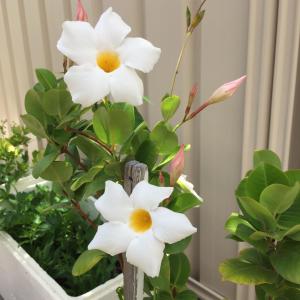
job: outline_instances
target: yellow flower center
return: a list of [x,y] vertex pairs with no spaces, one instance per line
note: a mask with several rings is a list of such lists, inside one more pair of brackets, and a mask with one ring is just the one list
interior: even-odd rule
[[129,226],[135,231],[141,233],[147,231],[152,225],[152,220],[150,215],[149,212],[143,209],[135,209],[132,213],[130,217]]
[[120,61],[119,56],[116,52],[112,51],[106,51],[99,53],[97,56],[97,65],[103,70],[108,73],[113,71],[117,69],[120,65]]

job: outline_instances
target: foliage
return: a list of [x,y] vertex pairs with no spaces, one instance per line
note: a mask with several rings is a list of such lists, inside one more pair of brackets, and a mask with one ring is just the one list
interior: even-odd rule
[[46,186],[39,186],[31,192],[20,192],[16,194],[2,193],[0,205],[0,230],[3,230],[10,234],[40,266],[64,288],[69,295],[73,296],[77,296],[87,292],[118,274],[117,260],[113,257],[105,256],[101,260],[90,272],[80,277],[74,277],[71,272],[73,265],[78,257],[87,247],[95,232],[91,228],[72,208],[68,199],[58,196]]
[[21,126],[13,124],[11,127],[11,133],[9,134],[6,126],[6,122],[2,121],[0,124],[0,185],[4,185],[4,186],[7,191],[11,189],[11,183],[16,181],[27,173],[29,168],[27,146],[29,139],[27,135],[28,134],[28,130]]
[[246,242],[252,247],[242,250],[237,258],[227,260],[220,265],[220,271],[224,279],[236,283],[256,286],[257,299],[300,299],[300,174],[300,170],[294,170],[282,171],[280,159],[274,152],[267,150],[263,150],[254,152],[254,166],[240,183],[236,191],[236,197],[241,212],[232,214],[227,221],[225,227],[230,232],[229,239]]

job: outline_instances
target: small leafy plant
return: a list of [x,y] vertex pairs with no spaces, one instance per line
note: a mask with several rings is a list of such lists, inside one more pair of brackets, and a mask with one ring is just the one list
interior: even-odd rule
[[245,242],[251,246],[241,251],[238,257],[224,261],[219,269],[224,279],[238,284],[255,285],[258,300],[295,300],[300,299],[300,170],[294,170],[282,171],[279,157],[274,152],[267,150],[262,150],[254,152],[254,168],[247,173],[245,178],[241,181],[236,191],[236,198],[241,212],[231,214],[224,227],[230,232],[229,238],[241,242]]

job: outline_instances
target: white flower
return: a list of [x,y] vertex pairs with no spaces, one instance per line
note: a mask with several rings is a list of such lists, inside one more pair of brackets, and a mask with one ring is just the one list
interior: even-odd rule
[[159,275],[160,269],[165,243],[175,243],[196,232],[197,230],[190,222],[184,214],[174,212],[164,207],[159,207],[160,202],[167,198],[171,195],[173,188],[169,187],[160,187],[152,185],[145,181],[138,183],[129,197],[121,185],[107,180],[105,188],[105,193],[96,201],[95,205],[97,209],[108,222],[98,227],[97,233],[89,245],[87,249],[99,249],[111,255],[116,255],[123,252],[126,252],[127,261],[136,266],[149,276],[154,277]]
[[94,29],[88,22],[74,21],[67,21],[63,23],[63,32],[57,44],[57,48],[65,55],[77,64],[69,69],[64,78],[72,96],[74,102],[87,106],[91,105],[109,94],[111,94],[115,102],[127,102],[133,105],[140,105],[143,101],[143,84],[135,70],[146,72],[150,72],[160,57],[161,50],[155,47],[147,40],[140,38],[126,38],[131,29],[121,18],[119,15],[112,11],[112,8],[108,8],[101,16]]
[[202,202],[203,202],[203,199],[198,195],[194,189],[194,185],[186,179],[187,177],[187,175],[182,174],[179,178],[177,182],[182,189],[187,192],[191,193],[196,197]]

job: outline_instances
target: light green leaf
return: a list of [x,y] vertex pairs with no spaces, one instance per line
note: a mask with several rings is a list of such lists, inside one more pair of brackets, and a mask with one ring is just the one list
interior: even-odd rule
[[163,122],[159,122],[150,134],[150,138],[152,141],[156,146],[159,154],[166,155],[171,154],[177,148],[178,144],[178,138],[176,134]]
[[219,270],[222,275],[223,280],[231,281],[237,284],[257,285],[265,283],[275,283],[277,275],[273,270],[270,270],[262,266],[243,261],[237,258],[233,258],[235,259],[230,259],[225,261],[219,266]]
[[261,229],[264,231],[274,231],[276,228],[276,221],[275,219],[269,211],[263,206],[255,200],[251,198],[247,197],[240,197],[239,200],[242,206],[249,215],[254,219],[261,223],[262,227]]
[[172,118],[173,116],[176,112],[180,104],[180,98],[177,96],[175,94],[164,99],[161,103],[161,111],[163,116],[165,120],[166,121]]
[[201,200],[193,194],[191,193],[181,193],[181,194],[171,201],[168,207],[170,209],[176,212],[180,212],[181,213],[185,212],[190,209],[194,207],[198,207],[204,202]]
[[232,213],[228,219],[225,224],[225,229],[232,234],[236,235],[237,227],[241,224],[243,224],[251,228],[253,228],[250,224],[249,222],[244,219],[237,213]]
[[72,166],[69,162],[57,161],[53,161],[45,171],[39,175],[41,177],[46,180],[58,182],[62,183],[66,181],[72,176],[73,170]]
[[40,83],[45,89],[46,90],[48,90],[52,88],[56,88],[57,84],[57,81],[55,75],[50,71],[46,69],[36,69],[36,75]]
[[300,188],[299,184],[297,182],[293,187],[285,186],[287,185],[278,184],[274,184],[270,185],[263,190],[260,196],[260,203],[270,211],[273,215],[280,214],[287,210],[294,202],[299,192]]
[[276,250],[270,257],[271,262],[276,271],[285,279],[293,283],[300,284],[300,243],[293,241],[287,241],[278,245]]
[[24,123],[29,130],[31,132],[36,136],[40,138],[47,138],[47,134],[46,134],[45,130],[39,120],[34,117],[35,116],[30,115],[26,114],[28,115],[22,115],[21,118]]
[[272,165],[277,168],[281,169],[281,163],[280,159],[277,154],[272,151],[268,150],[258,150],[254,152],[253,163],[255,169],[260,163],[264,163]]
[[91,250],[87,250],[80,255],[73,266],[72,273],[73,276],[79,276],[87,272],[95,266],[102,258],[106,256],[107,255],[103,252],[99,250],[95,249]]
[[57,89],[52,89],[46,92],[45,92],[43,96],[42,103],[44,109],[47,114],[53,116],[58,116],[62,119],[69,110],[70,110],[73,105],[72,99],[70,94],[67,90]]
[[46,155],[34,165],[32,172],[33,177],[36,178],[37,178],[50,166],[52,162],[56,159],[60,152],[57,148],[56,150]]

